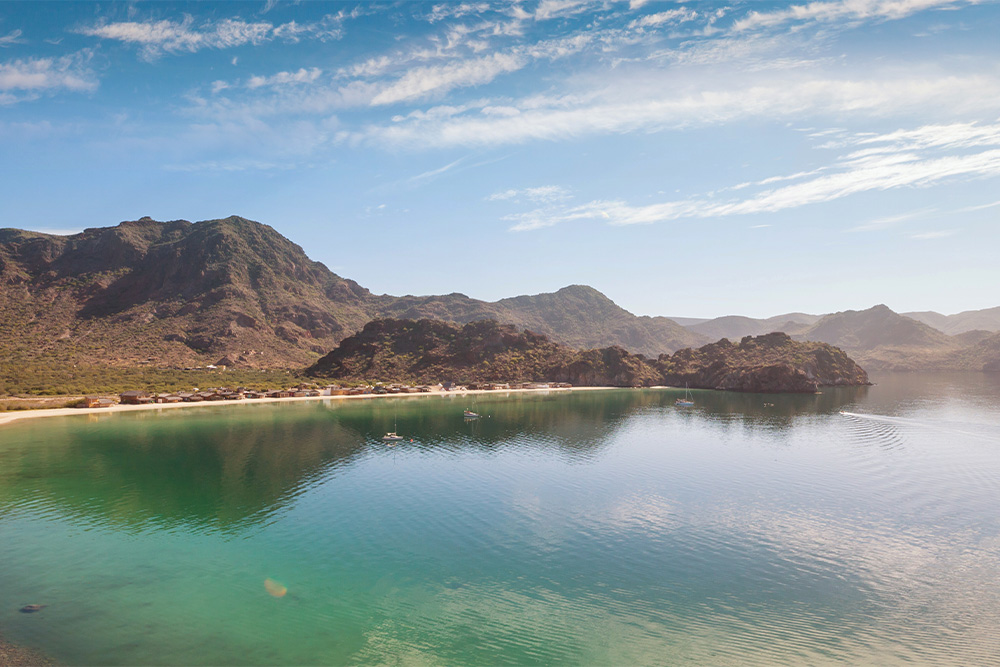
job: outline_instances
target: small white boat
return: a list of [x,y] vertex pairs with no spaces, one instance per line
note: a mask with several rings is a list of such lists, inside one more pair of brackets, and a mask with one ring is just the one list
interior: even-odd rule
[[383,441],[389,442],[402,441],[404,438],[395,432],[387,432],[382,438]]
[[465,419],[478,419],[481,415],[475,412],[468,410],[464,410],[464,415],[463,415]]
[[679,398],[675,400],[675,406],[680,407],[692,407],[695,405],[690,393],[687,383],[685,385],[685,394],[684,398]]

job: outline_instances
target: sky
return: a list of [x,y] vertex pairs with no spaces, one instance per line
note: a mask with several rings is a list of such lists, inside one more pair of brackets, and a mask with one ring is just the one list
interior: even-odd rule
[[951,313],[1000,305],[1000,6],[996,0],[818,0],[811,2],[662,2],[655,0],[557,0],[441,2],[1,2],[0,24],[0,226],[65,234],[148,216],[158,220],[205,220],[238,215],[270,225],[336,272],[380,294],[462,294],[489,300],[587,283],[635,314],[698,317],[734,314],[762,317],[793,311],[824,313],[885,303],[897,311],[930,310]]

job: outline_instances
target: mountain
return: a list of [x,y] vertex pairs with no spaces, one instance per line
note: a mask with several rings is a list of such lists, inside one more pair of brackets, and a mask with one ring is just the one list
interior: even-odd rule
[[796,335],[795,339],[825,342],[844,349],[868,368],[883,370],[924,370],[965,368],[952,353],[978,340],[976,336],[953,337],[914,319],[896,313],[883,304],[861,311],[845,311],[824,316],[813,326]]
[[145,218],[64,237],[8,229],[0,230],[0,331],[2,351],[13,358],[47,358],[53,361],[124,364],[150,359],[159,365],[209,363],[223,357],[257,366],[304,365],[370,320],[370,293],[354,282],[337,276],[269,226],[235,217],[192,224],[186,221],[158,222]]
[[948,346],[953,344],[947,335],[927,325],[896,313],[884,305],[878,305],[863,311],[845,311],[824,316],[817,323],[803,331],[797,337],[801,340],[807,340],[824,342],[851,350],[871,350],[884,345],[930,347]]
[[989,354],[981,349],[965,351],[993,335],[993,331],[1000,330],[1000,308],[966,312],[951,316],[945,316],[934,312],[898,314],[883,304],[863,311],[846,311],[819,316],[800,313],[791,313],[764,319],[730,316],[684,323],[688,330],[714,338],[726,338],[733,340],[746,336],[778,331],[791,334],[796,340],[825,342],[844,349],[868,368],[880,370],[979,370],[988,363],[981,360]]
[[726,316],[684,325],[689,330],[713,340],[724,338],[737,341],[745,336],[754,336],[778,331],[790,334],[800,333],[818,321],[821,316],[798,313],[790,313],[765,319],[758,319],[740,316]]
[[706,337],[692,332],[664,317],[637,316],[622,308],[600,292],[588,286],[572,285],[551,293],[506,298],[493,303],[474,300],[462,294],[422,297],[387,297],[378,310],[379,317],[410,319],[435,319],[461,324],[484,319],[492,319],[545,335],[563,344],[579,349],[617,345],[634,352],[653,356],[709,341]]
[[946,366],[993,372],[1000,371],[1000,332],[982,339],[974,344],[952,353]]
[[13,229],[0,229],[0,353],[6,359],[39,361],[59,367],[74,364],[184,366],[218,364],[268,368],[305,366],[376,317],[432,318],[460,324],[488,318],[538,331],[572,347],[620,345],[653,355],[706,341],[665,318],[636,317],[591,287],[573,286],[551,293],[487,303],[461,294],[399,297],[373,294],[353,281],[337,276],[271,227],[236,216],[218,220],[157,222],[147,217],[106,228],[93,228],[71,236],[57,236]]
[[1000,332],[1000,307],[978,310],[966,311],[951,315],[945,315],[932,311],[902,313],[903,315],[924,323],[950,335],[955,335],[977,330],[983,330],[993,332]]
[[492,321],[472,322],[461,327],[446,322],[384,319],[368,323],[361,332],[348,338],[306,371],[308,375],[345,380],[422,381],[454,380],[463,383],[474,381],[564,381],[583,386],[650,386],[668,384],[739,391],[814,391],[820,385],[867,385],[867,374],[843,352],[826,344],[796,342],[785,334],[775,333],[756,338],[746,337],[738,345],[725,340],[695,350],[689,348],[653,359],[630,353],[619,347],[575,351],[544,336]]

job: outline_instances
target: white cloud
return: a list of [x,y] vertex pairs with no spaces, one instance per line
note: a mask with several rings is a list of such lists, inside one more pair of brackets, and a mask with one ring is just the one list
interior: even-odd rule
[[986,75],[944,76],[922,74],[914,70],[907,76],[894,72],[879,78],[843,79],[798,76],[793,73],[759,78],[759,82],[712,89],[692,87],[682,90],[671,79],[637,97],[623,86],[578,98],[571,96],[552,98],[538,96],[505,104],[506,114],[483,113],[482,108],[496,108],[488,102],[445,117],[423,118],[411,114],[404,122],[371,126],[344,137],[352,141],[414,147],[489,146],[543,140],[562,140],[590,135],[673,129],[722,124],[749,118],[799,118],[811,114],[860,114],[883,118],[899,112],[935,108],[946,114],[1000,109],[1000,78]]
[[664,24],[673,25],[694,20],[699,16],[698,12],[690,9],[682,7],[644,16],[631,22],[628,27],[632,29],[641,28],[657,28],[663,26]]
[[596,4],[593,0],[542,0],[538,5],[533,15],[533,19],[541,21],[561,17],[573,15],[588,10]]
[[314,83],[320,76],[323,72],[318,68],[311,68],[309,69],[301,68],[294,72],[283,71],[269,76],[252,76],[246,83],[247,88],[254,89],[264,87],[272,87],[285,85],[304,84]]
[[732,30],[736,32],[775,27],[792,22],[828,22],[858,20],[886,20],[899,19],[920,11],[931,9],[946,9],[969,4],[977,4],[978,0],[839,0],[826,2],[812,2],[767,12],[752,11],[745,17],[734,22]]
[[494,193],[486,198],[487,201],[519,201],[526,200],[538,203],[548,203],[565,200],[571,198],[570,191],[560,186],[550,185],[519,189],[510,189]]
[[[742,199],[728,200],[706,197],[637,206],[621,201],[593,201],[583,205],[556,210],[540,209],[507,217],[515,231],[525,231],[580,220],[596,220],[615,225],[647,224],[684,218],[709,218],[780,211],[834,200],[865,192],[907,188],[926,188],[959,178],[974,179],[1000,176],[1000,136],[995,133],[1000,125],[969,127],[966,123],[949,126],[932,126],[875,136],[858,136],[854,144],[870,146],[861,156],[857,151],[844,156],[830,167],[828,172],[807,180],[775,189],[766,189]],[[929,149],[922,143],[924,138],[935,130],[954,139],[950,142],[939,142]],[[867,229],[882,228],[916,215],[872,221]],[[971,152],[967,137],[980,129],[981,140]],[[916,235],[911,238],[940,238],[942,233],[934,232],[934,236]]]
[[370,102],[374,105],[385,105],[420,98],[432,93],[443,93],[457,87],[474,86],[490,82],[498,75],[519,70],[527,64],[528,60],[525,56],[511,53],[496,53],[482,58],[472,59],[446,65],[413,68],[399,79],[384,87]]
[[[373,81],[356,80],[338,85],[305,86],[298,92],[281,91],[270,98],[258,98],[243,102],[227,99],[211,103],[195,98],[197,112],[223,114],[274,115],[284,113],[320,113],[341,108],[396,105],[424,98],[443,95],[457,88],[473,87],[489,83],[501,75],[518,71],[535,61],[562,59],[587,47],[593,37],[586,35],[575,35],[570,37],[543,41],[487,55],[453,60],[442,64],[413,66],[412,61],[419,57],[411,53],[377,57],[337,71],[334,78],[355,77],[384,77]],[[255,76],[245,88],[256,89],[279,84],[311,84],[317,81],[321,72],[316,67],[292,73],[285,72],[269,77]],[[517,114],[518,110],[494,104],[484,114],[506,115]],[[392,119],[394,124],[404,119],[426,121],[430,116],[418,113]],[[389,70],[401,69],[405,72],[395,79],[382,76]],[[214,84],[214,91],[239,88],[234,84]]]
[[84,51],[77,54],[60,58],[36,58],[20,59],[0,64],[0,104],[8,104],[37,98],[43,93],[50,93],[62,90],[74,92],[90,92],[98,88],[98,82],[93,72],[88,69],[87,64],[91,55],[89,51]]
[[4,36],[0,37],[0,47],[8,47],[14,44],[24,43],[20,38],[23,30],[16,29]]
[[230,18],[196,24],[191,16],[187,16],[181,21],[170,20],[113,22],[78,28],[77,32],[84,35],[119,41],[140,46],[140,52],[145,59],[153,60],[165,53],[195,52],[206,48],[223,49],[241,46],[248,44],[257,45],[276,39],[294,42],[306,35],[322,39],[337,38],[341,35],[340,24],[344,17],[343,13],[336,15],[329,15],[317,23],[299,24],[294,21],[276,26],[266,21],[251,22]]
[[444,3],[433,6],[431,11],[426,17],[429,22],[434,23],[447,19],[461,18],[468,15],[481,14],[490,10],[491,8],[489,4],[484,2],[470,3],[472,2],[465,2],[456,4],[448,3]]

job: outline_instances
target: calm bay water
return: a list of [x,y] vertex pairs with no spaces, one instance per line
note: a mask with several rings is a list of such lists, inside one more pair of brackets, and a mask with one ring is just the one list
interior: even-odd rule
[[[769,396],[695,392],[695,409],[674,408],[675,390],[626,390],[478,397],[482,420],[464,423],[461,413],[471,399],[456,397],[230,406],[25,421],[0,428],[0,633],[70,664],[865,664],[997,664],[1000,641],[1000,374],[911,374],[876,377],[877,386],[805,396]],[[390,448],[379,439],[395,422],[407,440]],[[288,591],[276,598],[264,588],[268,578]],[[35,614],[17,613],[24,604],[49,605]]]

